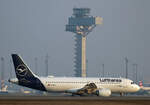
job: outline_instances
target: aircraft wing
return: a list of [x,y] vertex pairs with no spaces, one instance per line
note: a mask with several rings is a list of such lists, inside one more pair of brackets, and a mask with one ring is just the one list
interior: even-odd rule
[[98,87],[94,84],[96,83],[88,83],[90,84],[86,84],[83,88],[76,88],[65,91],[67,92],[77,94],[91,94],[95,92],[96,92],[97,88]]
[[82,88],[71,89],[66,92],[68,92],[76,94],[91,94],[95,92],[96,92],[97,86],[96,87],[95,83],[90,83],[88,84],[87,84]]
[[87,84],[82,88],[78,90],[78,93],[83,94],[85,93],[90,94],[96,91],[97,87],[95,84],[96,83],[91,83]]
[[150,91],[150,87],[141,87],[142,90]]

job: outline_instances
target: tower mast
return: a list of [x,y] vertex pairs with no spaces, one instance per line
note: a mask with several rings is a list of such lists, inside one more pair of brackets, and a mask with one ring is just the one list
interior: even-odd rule
[[90,8],[73,8],[73,15],[70,17],[69,18],[68,24],[66,26],[66,31],[68,31],[72,32],[76,34],[75,37],[75,58],[74,56],[75,60],[74,62],[75,64],[75,71],[74,69],[75,73],[75,76],[78,77],[86,77],[86,48],[86,37],[93,29],[97,24],[102,24],[102,18],[100,17],[94,17],[89,15],[90,13]]

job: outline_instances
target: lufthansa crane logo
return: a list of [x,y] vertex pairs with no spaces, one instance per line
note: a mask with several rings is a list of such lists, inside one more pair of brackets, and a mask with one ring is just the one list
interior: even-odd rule
[[26,66],[22,64],[18,66],[16,70],[17,75],[21,76],[25,76],[26,75],[28,71]]

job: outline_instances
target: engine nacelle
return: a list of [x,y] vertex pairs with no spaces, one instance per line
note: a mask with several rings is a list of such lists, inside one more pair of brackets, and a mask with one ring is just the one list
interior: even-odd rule
[[96,92],[98,96],[109,97],[111,94],[111,90],[109,89],[99,89],[101,90],[97,90]]

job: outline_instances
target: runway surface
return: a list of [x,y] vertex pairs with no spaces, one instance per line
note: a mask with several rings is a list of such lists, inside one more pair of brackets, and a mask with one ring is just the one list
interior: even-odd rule
[[61,97],[57,96],[31,96],[33,95],[21,96],[14,95],[9,96],[5,95],[1,95],[0,98],[0,105],[149,105],[150,103],[150,97],[140,96],[134,96],[126,97],[128,96],[121,97],[117,96],[113,97],[94,97],[96,96],[90,97],[88,96],[84,97],[80,97],[62,96]]

